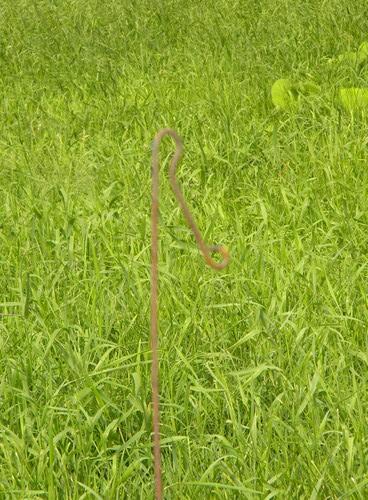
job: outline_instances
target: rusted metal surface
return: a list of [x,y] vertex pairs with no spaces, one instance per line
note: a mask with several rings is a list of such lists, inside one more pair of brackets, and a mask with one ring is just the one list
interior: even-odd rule
[[[153,417],[153,444],[154,466],[155,494],[156,500],[161,500],[163,496],[163,489],[161,465],[160,438],[159,389],[158,324],[158,241],[159,233],[158,229],[159,209],[159,146],[163,137],[169,136],[174,140],[176,147],[169,169],[169,180],[177,200],[190,227],[207,264],[218,271],[227,266],[229,259],[229,252],[225,246],[219,245],[207,246],[203,239],[184,198],[176,179],[176,168],[183,154],[183,141],[174,129],[166,128],[160,130],[155,136],[152,147],[152,183],[151,244],[151,333],[152,367],[151,377],[152,389]],[[212,258],[212,253],[218,253],[222,256],[222,260],[218,262]]]

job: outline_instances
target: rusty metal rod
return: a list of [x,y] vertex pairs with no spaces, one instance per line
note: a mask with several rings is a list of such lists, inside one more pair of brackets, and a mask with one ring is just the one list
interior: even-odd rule
[[[154,138],[152,148],[152,201],[151,224],[151,338],[152,360],[151,382],[152,386],[153,420],[153,444],[154,466],[155,496],[156,500],[161,500],[163,496],[162,473],[161,468],[160,435],[159,392],[158,323],[158,239],[159,233],[158,229],[159,209],[159,148],[162,138],[167,135],[174,140],[176,147],[169,169],[169,178],[172,189],[187,221],[195,237],[198,246],[204,257],[206,263],[217,271],[226,267],[229,261],[229,253],[227,248],[222,245],[207,246],[203,239],[184,198],[176,179],[176,168],[183,154],[183,142],[177,132],[170,128],[160,129]],[[212,253],[219,253],[222,257],[222,261],[218,262],[211,257]]]

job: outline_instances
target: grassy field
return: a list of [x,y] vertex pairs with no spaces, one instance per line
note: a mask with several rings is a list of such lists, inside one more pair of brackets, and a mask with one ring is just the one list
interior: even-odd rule
[[[334,97],[340,86],[368,86],[368,68],[328,64],[328,59],[356,48],[368,38],[368,6],[366,0],[254,1],[3,0],[0,7],[0,260],[0,499],[117,499],[152,498],[149,314],[150,266],[150,147],[156,130],[170,125],[184,138],[186,153],[177,176],[207,243],[224,243],[231,248],[232,263],[220,274],[206,267],[167,183],[167,160],[174,147],[168,138],[162,146],[160,284],[161,392],[164,482],[166,499],[298,498],[313,499],[368,498],[368,230],[368,117],[340,112]],[[271,85],[279,78],[314,81],[322,89],[293,112],[276,111],[271,100]]]

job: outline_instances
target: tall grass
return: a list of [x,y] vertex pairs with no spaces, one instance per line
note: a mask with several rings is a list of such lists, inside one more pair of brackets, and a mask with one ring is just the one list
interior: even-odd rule
[[[331,67],[326,60],[348,49],[355,50],[368,34],[368,7],[364,1],[298,1],[141,1],[4,0],[0,7],[0,198],[1,312],[22,315],[0,317],[0,497],[5,498],[152,498],[149,320],[150,228],[150,143],[158,127],[172,126],[185,138],[186,154],[179,173],[185,195],[208,242],[227,243],[232,253],[232,265],[220,275],[205,267],[166,182],[167,161],[162,168],[160,284],[161,388],[164,481],[166,498],[368,498],[367,277],[368,220],[367,119],[340,113],[334,102],[334,89],[341,85],[367,86],[367,69]],[[280,78],[313,78],[324,90],[293,114],[275,112],[270,97],[271,83]],[[167,140],[161,158],[168,158],[172,147]]]

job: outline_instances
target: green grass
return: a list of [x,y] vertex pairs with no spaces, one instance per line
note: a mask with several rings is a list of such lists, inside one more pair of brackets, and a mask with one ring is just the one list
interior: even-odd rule
[[[228,244],[233,255],[230,267],[219,274],[205,267],[166,180],[167,161],[162,165],[160,279],[161,390],[164,482],[166,498],[304,498],[309,499],[368,498],[368,299],[368,154],[367,117],[341,113],[334,100],[340,86],[368,86],[368,69],[328,65],[326,61],[367,41],[368,7],[364,0],[303,1],[197,1],[4,0],[0,7],[0,198],[1,313],[21,315],[0,317],[0,499],[152,498],[149,320],[150,238],[150,144],[158,128],[171,126],[184,137],[186,153],[178,174],[185,194],[207,242]],[[277,78],[312,79],[323,89],[293,113],[277,112],[272,105],[270,89]],[[167,138],[162,149],[162,160],[167,159],[174,147]]]

